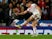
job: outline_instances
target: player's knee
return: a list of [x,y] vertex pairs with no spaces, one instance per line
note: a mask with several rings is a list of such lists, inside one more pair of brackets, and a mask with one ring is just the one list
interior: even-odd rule
[[36,24],[32,24],[32,27],[36,27],[38,25]]

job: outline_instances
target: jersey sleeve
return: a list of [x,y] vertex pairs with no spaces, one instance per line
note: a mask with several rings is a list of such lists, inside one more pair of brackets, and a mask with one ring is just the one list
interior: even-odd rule
[[35,4],[33,4],[30,6],[36,8],[37,5]]

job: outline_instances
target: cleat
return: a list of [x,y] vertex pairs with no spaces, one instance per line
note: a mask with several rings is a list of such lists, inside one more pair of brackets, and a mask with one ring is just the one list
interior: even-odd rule
[[19,25],[15,25],[15,27],[21,28],[21,26]]
[[35,34],[32,35],[32,37],[35,37],[39,35],[35,33]]

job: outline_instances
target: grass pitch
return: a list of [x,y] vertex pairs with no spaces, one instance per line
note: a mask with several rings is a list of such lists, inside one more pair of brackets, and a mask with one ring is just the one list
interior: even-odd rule
[[52,35],[39,35],[35,37],[33,37],[30,35],[0,35],[0,39],[52,39]]

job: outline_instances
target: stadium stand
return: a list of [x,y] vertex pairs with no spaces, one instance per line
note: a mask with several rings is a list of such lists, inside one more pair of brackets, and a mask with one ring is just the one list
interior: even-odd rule
[[[26,4],[26,2],[31,0],[7,0],[8,1],[4,0],[0,0],[0,24],[2,24],[8,26],[11,24],[14,19],[18,19],[21,20],[25,19],[25,20],[31,15],[33,14],[28,14],[20,16],[15,16],[14,13],[15,13],[17,8],[19,14],[19,12],[22,12],[27,9]],[[40,9],[41,7],[42,12],[42,16],[41,20],[52,20],[51,7],[51,1],[49,0],[33,0],[35,1],[32,0],[30,1],[33,1],[33,3],[37,3],[35,4],[39,5]]]

